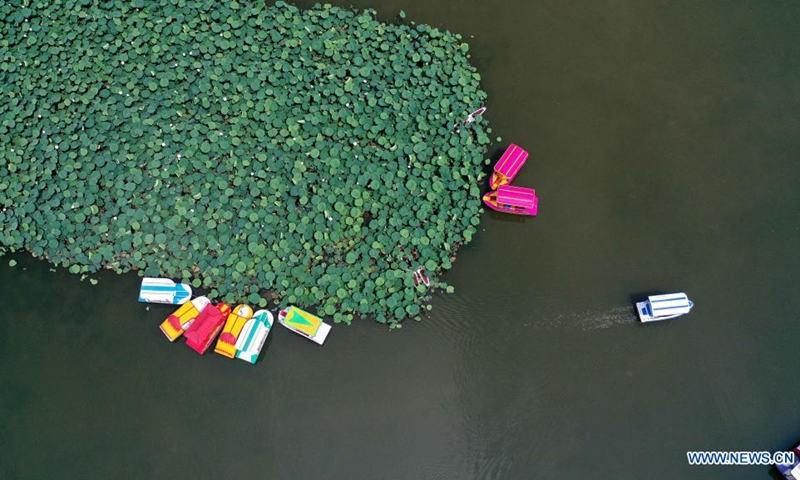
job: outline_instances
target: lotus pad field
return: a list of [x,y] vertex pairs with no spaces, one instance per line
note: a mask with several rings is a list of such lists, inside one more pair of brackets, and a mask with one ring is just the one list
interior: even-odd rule
[[[0,12],[0,122],[0,253],[26,250],[76,274],[88,274],[104,269],[183,279],[217,299],[266,306],[295,304],[348,323],[356,316],[392,323],[419,316],[433,288],[449,288],[437,278],[450,267],[458,247],[472,240],[480,214],[479,184],[490,132],[484,119],[454,128],[468,113],[486,103],[477,71],[468,63],[468,47],[457,34],[409,22],[381,23],[374,13],[321,5],[305,11],[284,3],[151,0],[96,2],[64,0],[3,3]],[[412,271],[425,266],[432,287],[414,286]]]

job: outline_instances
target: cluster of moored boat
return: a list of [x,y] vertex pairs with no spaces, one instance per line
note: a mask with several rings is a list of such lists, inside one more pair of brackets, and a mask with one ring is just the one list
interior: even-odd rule
[[490,191],[483,198],[484,203],[491,209],[501,212],[529,216],[536,216],[538,212],[538,198],[534,189],[512,186],[511,183],[519,172],[529,157],[528,152],[512,143],[503,154],[494,167],[494,171],[490,179]]
[[[172,342],[183,336],[186,340],[187,345],[202,355],[207,351],[216,338],[215,352],[229,358],[237,358],[254,364],[257,360],[274,322],[273,314],[264,309],[256,311],[246,304],[240,304],[233,308],[222,302],[214,304],[205,296],[192,297],[192,290],[190,286],[167,279],[145,277],[142,282],[139,297],[140,302],[182,305],[160,325],[161,332]],[[278,313],[278,322],[287,328],[321,345],[332,328],[318,317],[291,305]]]

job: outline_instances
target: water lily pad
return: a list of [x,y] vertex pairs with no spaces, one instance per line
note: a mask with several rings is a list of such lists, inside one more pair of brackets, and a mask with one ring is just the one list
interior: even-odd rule
[[[464,115],[486,102],[478,74],[468,61],[468,48],[458,35],[425,25],[385,24],[373,12],[323,5],[304,10],[278,1],[275,5],[133,0],[127,8],[114,1],[87,6],[76,0],[18,8],[0,3],[0,13],[12,20],[0,24],[0,45],[7,60],[2,66],[4,95],[0,102],[0,143],[5,146],[0,183],[0,254],[24,249],[87,277],[100,269],[185,279],[219,300],[257,304],[294,302],[348,324],[356,314],[394,325],[405,318],[419,316],[431,292],[413,286],[412,270],[424,266],[436,289],[438,276],[452,265],[458,247],[472,240],[480,215],[479,188],[491,132],[484,117],[455,129]],[[26,18],[45,19],[31,30],[19,28]],[[112,21],[78,21],[64,11]]]

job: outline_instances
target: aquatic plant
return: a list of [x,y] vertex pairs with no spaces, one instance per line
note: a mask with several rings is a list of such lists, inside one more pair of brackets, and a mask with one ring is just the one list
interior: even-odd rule
[[357,11],[324,5],[306,11],[283,3],[164,0],[93,2],[66,0],[58,2],[7,2],[0,5],[0,89],[0,226],[0,252],[24,250],[83,275],[105,269],[181,279],[227,302],[298,304],[348,324],[357,315],[392,323],[418,316],[430,290],[414,284],[412,271],[423,266],[435,287],[450,289],[436,277],[451,266],[457,248],[472,239],[480,210],[478,182],[490,131],[483,120],[455,128],[468,112],[485,102],[478,73],[468,62],[468,48],[459,35],[422,25],[381,23],[373,10]]

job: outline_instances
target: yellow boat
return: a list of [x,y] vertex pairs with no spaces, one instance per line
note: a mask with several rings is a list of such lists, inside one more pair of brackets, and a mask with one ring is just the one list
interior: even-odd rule
[[194,320],[211,301],[206,297],[202,296],[194,299],[184,304],[161,324],[160,329],[171,342],[179,338]]
[[247,322],[252,318],[254,313],[251,307],[244,304],[236,306],[232,312],[228,316],[225,324],[215,347],[215,352],[229,358],[234,358],[237,353],[236,345],[238,338]]
[[278,318],[280,323],[287,328],[311,340],[320,345],[322,345],[331,329],[331,326],[323,322],[321,318],[309,313],[294,306],[291,306],[284,310],[280,311]]

